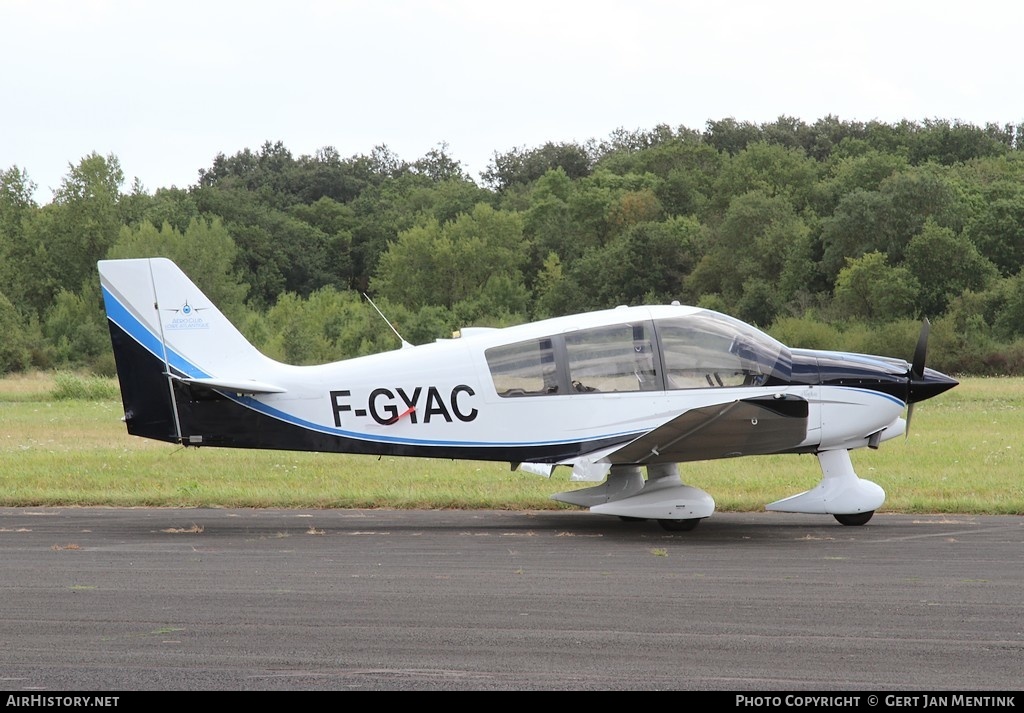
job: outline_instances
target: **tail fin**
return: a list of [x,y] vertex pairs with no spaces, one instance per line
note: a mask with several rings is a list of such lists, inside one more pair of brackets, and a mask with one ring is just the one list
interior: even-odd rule
[[190,279],[170,260],[162,258],[99,261],[98,267],[128,431],[134,435],[174,442],[188,442],[179,419],[179,400],[182,386],[193,385],[242,393],[283,392],[282,388],[262,380],[278,365],[255,349]]

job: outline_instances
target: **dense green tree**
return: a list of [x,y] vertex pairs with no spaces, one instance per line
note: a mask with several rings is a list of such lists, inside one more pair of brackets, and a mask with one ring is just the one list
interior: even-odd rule
[[926,119],[919,128],[911,134],[907,154],[911,163],[917,165],[932,162],[948,165],[966,162],[973,159],[1001,155],[1008,151],[1009,147],[1005,142],[1005,137],[998,128],[993,126],[981,127],[962,122],[937,119]]
[[749,121],[738,122],[735,118],[730,117],[719,120],[708,120],[703,136],[704,141],[718,151],[731,155],[736,155],[751,145],[763,141],[763,134],[761,128],[757,125]]
[[17,308],[27,315],[38,318],[42,316],[59,290],[64,288],[60,278],[58,264],[61,253],[60,247],[51,243],[51,239],[57,230],[57,217],[61,209],[52,203],[27,214],[22,222],[23,234],[20,240],[12,244],[6,265],[3,288]]
[[569,222],[570,231],[562,238],[567,242],[566,249],[560,252],[564,261],[571,261],[574,254],[579,255],[587,249],[600,246],[608,242],[615,233],[615,229],[610,219],[612,206],[616,204],[622,188],[619,177],[599,170],[595,175],[576,182],[568,200]]
[[448,314],[458,325],[502,327],[522,323],[528,319],[531,296],[521,279],[509,274],[496,274],[488,277],[480,289],[475,293],[456,303]]
[[634,224],[604,245],[590,248],[564,272],[556,254],[550,254],[537,283],[539,310],[544,317],[612,307],[620,304],[667,303],[673,300],[688,301],[685,281],[699,258],[704,241],[703,228],[693,217],[679,217],[664,221],[651,221]]
[[[619,127],[610,133],[608,139],[599,142],[592,152],[599,157],[602,161],[609,156],[617,156],[635,155],[677,140],[687,140],[700,141],[701,137],[699,132],[682,127],[676,132],[669,126],[665,124],[660,124],[649,130],[628,130],[623,127]],[[636,172],[631,170],[622,172]]]
[[653,188],[668,215],[704,215],[713,193],[713,186],[717,178],[724,160],[723,155],[710,146],[693,140],[679,140],[655,147],[642,153],[642,158],[630,172],[640,175],[648,174],[658,176],[661,180]]
[[29,177],[26,170],[14,166],[0,173],[0,235],[14,240],[20,238],[22,231],[21,223],[27,213],[37,208],[33,195],[37,186]]
[[802,147],[807,155],[820,162],[825,163],[832,157],[834,150],[845,142],[861,138],[865,135],[865,128],[863,122],[843,121],[833,115],[828,115],[814,122],[808,132],[801,132]]
[[488,166],[480,175],[485,184],[499,191],[503,191],[517,184],[525,185],[533,182],[552,169],[560,168],[573,179],[581,178],[589,174],[592,168],[593,160],[586,148],[574,143],[554,143],[548,142],[538,149],[515,148],[503,154],[496,152]]
[[783,302],[773,280],[762,277],[748,277],[743,283],[741,292],[733,312],[744,320],[756,325],[765,327],[774,322],[782,307]]
[[961,232],[970,214],[968,203],[959,186],[947,171],[931,164],[897,173],[886,179],[879,185],[879,192],[887,205],[881,227],[886,243],[886,250],[892,262],[902,261],[904,251],[911,238],[920,232],[928,219],[932,219],[937,225]]
[[38,295],[40,302],[35,305],[41,315],[59,289],[77,290],[85,281],[96,279],[96,261],[104,257],[117,238],[123,222],[119,207],[120,187],[124,180],[118,159],[112,155],[105,157],[92,153],[73,168],[57,190],[46,220],[33,224],[31,232],[37,246],[35,253],[43,260],[42,252],[45,248],[46,258],[40,265],[45,270],[42,293]]
[[616,232],[620,234],[632,226],[642,223],[652,222],[661,219],[663,212],[663,208],[654,191],[648,188],[637,190],[628,190],[621,193],[615,203],[610,207],[609,216],[609,222],[613,225]]
[[605,169],[598,169],[591,175],[575,182],[567,200],[569,215],[569,231],[563,239],[566,249],[562,251],[562,260],[571,260],[572,253],[579,254],[586,249],[603,245],[622,233],[630,225],[657,217],[663,212],[656,194],[660,180],[651,174],[635,174],[617,175]]
[[995,297],[998,307],[991,319],[994,333],[999,339],[1006,341],[1016,340],[1024,336],[1024,269],[1016,274],[1000,281]]
[[328,197],[322,197],[311,204],[296,204],[288,210],[289,215],[307,224],[323,236],[324,249],[322,258],[323,262],[316,273],[326,275],[319,284],[310,285],[313,290],[328,283],[342,289],[346,289],[352,285],[356,277],[353,269],[351,252],[352,240],[352,231],[356,224],[355,213],[351,207],[340,203]]
[[180,232],[185,232],[191,222],[200,218],[200,211],[193,194],[188,190],[173,187],[157,189],[144,208],[140,222],[144,220],[154,225],[162,226],[165,222]]
[[521,218],[516,214],[496,210],[481,203],[471,212],[443,225],[435,219],[427,219],[410,229],[402,232],[381,257],[377,274],[370,284],[374,293],[411,308],[432,304],[450,309],[458,303],[471,297],[494,276],[504,276],[521,285],[523,280],[521,271],[526,255]]
[[882,181],[907,168],[909,164],[905,158],[899,155],[885,154],[865,146],[865,151],[854,155],[835,155],[825,168],[828,173],[821,181],[815,192],[816,197],[815,206],[819,214],[832,215],[840,200],[858,190],[869,191],[878,191]]
[[555,254],[560,261],[563,256],[569,260],[577,259],[582,251],[582,246],[574,237],[574,228],[569,203],[573,190],[573,183],[562,168],[550,170],[533,184],[530,199],[530,207],[523,212],[524,234],[531,244],[534,255],[533,272],[538,272],[538,265],[550,255]]
[[351,291],[340,291],[332,287],[325,287],[304,298],[292,293],[284,293],[275,305],[267,311],[258,328],[253,331],[259,335],[254,341],[260,350],[272,358],[291,364],[318,364],[395,349],[402,345],[392,326],[410,344],[428,343],[440,337],[452,336],[452,318],[450,312],[440,307],[428,306],[414,312],[381,298],[375,301],[384,318],[361,296]]
[[890,124],[875,120],[866,123],[863,138],[869,147],[887,154],[907,154],[912,135],[917,129],[917,124],[906,119],[894,124]]
[[456,220],[460,214],[471,212],[480,203],[496,207],[497,201],[493,193],[476,185],[470,180],[450,179],[431,183],[430,185],[419,187],[410,191],[410,209],[416,212],[431,215],[443,223]]
[[557,253],[551,252],[545,257],[541,269],[536,275],[533,288],[534,295],[533,318],[542,319],[572,312],[563,302],[563,289],[571,283],[565,276],[561,260]]
[[[273,336],[261,346],[261,350],[269,356],[285,363],[300,365],[337,361],[341,356],[335,352],[333,346],[322,330],[332,321],[328,315],[314,308],[307,309],[307,300],[292,292],[284,292],[267,312],[267,321]],[[334,297],[337,293],[331,288],[325,288],[309,296],[311,300],[323,301],[318,297]],[[308,317],[314,313],[320,320],[316,323]]]
[[101,299],[98,279],[87,281],[78,292],[62,289],[55,297],[52,305],[47,309],[43,323],[43,331],[51,347],[57,364],[74,367],[89,366],[100,372],[109,370],[109,366],[101,367],[105,355],[108,362],[112,359],[109,334],[105,317],[100,305]]
[[[494,196],[472,183],[443,146],[411,164],[401,160],[385,146],[378,146],[368,155],[341,159],[335,150],[326,147],[315,154],[294,159],[283,145],[267,143],[257,153],[247,149],[229,158],[219,154],[210,170],[202,171],[196,195],[198,208],[207,214],[221,216],[239,245],[239,265],[249,273],[253,304],[269,305],[282,289],[304,295],[323,285],[365,290],[380,254],[400,230],[409,229],[423,212],[447,221]],[[325,199],[345,208],[344,217],[338,208],[327,209]]]
[[819,317],[813,317],[809,315],[804,315],[799,317],[787,316],[779,317],[768,329],[769,333],[782,343],[794,348],[836,350],[841,348],[840,332],[836,325],[822,321]]
[[451,180],[437,183],[425,176],[406,172],[396,177],[389,177],[363,191],[359,197],[351,203],[355,218],[352,230],[351,252],[353,277],[350,284],[353,289],[366,292],[372,274],[376,271],[380,257],[401,232],[426,219],[433,219],[441,223],[453,221],[462,213],[471,212],[483,197],[472,183]]
[[38,210],[33,197],[37,185],[29,179],[27,172],[14,166],[0,174],[0,293],[5,293],[5,298],[24,305],[26,297],[26,290],[32,278],[31,274],[27,274],[36,246],[26,237],[26,224]]
[[410,169],[414,172],[424,176],[435,182],[470,182],[469,176],[462,167],[461,163],[447,154],[448,146],[445,144],[441,144],[438,148],[432,149],[423,157],[412,162]]
[[979,292],[985,290],[998,273],[996,267],[978,252],[977,248],[964,235],[955,233],[950,229],[939,226],[929,218],[919,234],[913,237],[907,247],[905,266],[921,286],[917,305],[924,316],[935,316],[943,314],[951,300],[967,291]]
[[631,227],[624,235],[628,257],[626,264],[628,272],[622,275],[623,297],[628,304],[637,304],[650,297],[666,303],[673,300],[692,301],[692,296],[687,292],[686,281],[702,256],[706,242],[705,229],[694,217],[679,216],[664,221],[641,223]]
[[323,147],[310,156],[301,156],[292,163],[286,165],[287,190],[292,201],[303,204],[311,204],[324,197],[329,198],[340,203],[347,203],[355,200],[364,189],[380,180],[380,176],[375,175],[372,163],[369,157],[357,155],[344,160],[333,147]]
[[1003,276],[1015,275],[1024,265],[1024,180],[1002,179],[981,189],[982,206],[969,222],[965,231],[981,253],[995,264]]
[[213,186],[233,190],[242,190],[259,194],[262,201],[278,209],[286,207],[297,200],[289,187],[289,179],[296,162],[291,153],[280,141],[272,143],[267,140],[256,153],[247,148],[230,157],[218,153],[211,168],[199,170],[199,186]]
[[[756,189],[733,200],[720,225],[709,232],[707,249],[688,282],[693,295],[718,294],[728,310],[743,318],[756,318],[759,323],[766,325],[772,322],[775,314],[801,289],[806,289],[815,268],[811,260],[809,229],[785,195],[770,195]],[[757,287],[758,297],[742,300],[745,286]],[[752,309],[766,294],[771,298]],[[770,284],[773,289],[766,291],[761,283]]]
[[[637,301],[636,296],[627,294],[636,290],[636,281],[642,281],[643,277],[632,272],[631,267],[636,256],[631,253],[630,239],[625,235],[620,235],[603,245],[591,247],[585,251],[581,258],[572,264],[567,272],[568,279],[559,286],[558,292],[548,296],[557,308],[559,314],[575,313],[612,307]],[[626,279],[633,283],[627,286]]]
[[679,138],[671,138],[645,148],[628,151],[620,150],[607,153],[598,160],[596,168],[608,170],[619,175],[633,174],[658,176],[661,180],[652,188],[668,215],[695,215],[704,210],[712,193],[712,187],[723,162],[723,155],[710,145],[703,143],[697,136],[685,135]]
[[806,148],[812,141],[812,130],[810,126],[798,118],[782,115],[774,122],[761,125],[761,140],[765,143],[791,149],[799,149],[806,154]]
[[908,318],[916,316],[914,306],[918,297],[919,287],[916,279],[905,267],[895,267],[888,264],[885,253],[874,251],[857,258],[849,258],[846,267],[841,270],[836,282],[834,306],[839,314],[846,318],[876,323]]
[[146,213],[153,201],[153,197],[148,193],[139,178],[135,178],[128,193],[121,193],[118,200],[118,209],[121,224],[131,225],[136,224],[145,219]]
[[783,115],[773,122],[757,125],[750,122],[739,122],[733,118],[707,122],[703,140],[726,154],[736,155],[753,144],[761,142],[790,149],[798,149],[818,162],[826,161],[838,145],[852,139],[866,139],[869,134],[869,126],[859,122],[842,121],[834,115],[829,115],[810,125],[799,119]]
[[906,248],[912,237],[920,233],[928,219],[959,234],[971,215],[969,202],[956,183],[934,165],[912,167],[882,180],[877,191],[855,189],[841,198],[833,214],[821,220],[822,270],[829,279],[835,279],[847,258],[857,258],[871,251],[885,252],[893,265],[902,262]]
[[0,332],[4,336],[0,341],[0,375],[12,372],[17,372],[27,370],[31,363],[30,340],[26,333],[23,316],[0,290]]
[[821,241],[822,249],[821,268],[830,282],[834,282],[839,273],[845,266],[848,259],[857,258],[871,251],[883,251],[886,245],[883,227],[888,204],[884,197],[878,192],[858,188],[842,196],[833,214],[821,219]]
[[242,190],[230,190],[218,188],[201,188],[194,194],[204,215],[222,217],[224,226],[238,247],[237,265],[250,286],[250,301],[261,308],[272,304],[280,293],[290,290],[304,296],[321,286],[331,284],[346,288],[349,273],[345,251],[338,241],[347,238],[328,235],[318,228],[284,211],[268,206],[260,200],[258,194]]
[[713,209],[722,215],[727,210],[730,202],[737,197],[753,191],[760,191],[769,196],[785,196],[800,213],[810,205],[813,188],[818,179],[818,167],[815,161],[807,157],[801,148],[788,148],[763,142],[758,142],[750,145],[723,164],[714,186]]
[[973,187],[979,195],[990,189],[1003,192],[995,188],[995,184],[1004,183],[1008,187],[1015,183],[1024,182],[1024,152],[1017,150],[995,157],[978,159],[952,167],[951,173]]

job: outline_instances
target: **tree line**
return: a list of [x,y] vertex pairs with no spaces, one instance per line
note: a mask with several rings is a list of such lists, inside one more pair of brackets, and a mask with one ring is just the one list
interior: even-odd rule
[[499,151],[476,182],[443,145],[410,163],[383,146],[347,159],[330,147],[297,158],[280,142],[216,157],[191,186],[147,189],[136,180],[128,187],[117,157],[89,154],[69,170],[48,204],[38,205],[29,171],[14,165],[0,174],[0,373],[37,368],[87,368],[104,375],[113,369],[95,262],[105,258],[163,256],[174,259],[265,354],[294,364],[326,361],[395,348],[398,340],[363,298],[368,294],[409,342],[424,343],[470,325],[498,326],[624,304],[682,302],[716,309],[759,325],[789,345],[910,356],[923,318],[933,322],[929,364],[953,373],[1024,374],[1024,124],[978,126],[955,121],[853,122],[830,116],[810,124],[786,116],[765,125],[726,119],[710,122],[701,130],[663,125],[649,130],[617,130],[604,139]]

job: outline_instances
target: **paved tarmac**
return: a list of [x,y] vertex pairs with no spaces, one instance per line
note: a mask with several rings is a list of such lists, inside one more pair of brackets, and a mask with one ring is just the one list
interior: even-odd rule
[[1021,691],[1024,676],[1024,517],[878,515],[865,527],[841,527],[831,517],[772,513],[717,513],[690,533],[667,533],[651,522],[627,522],[582,511],[240,510],[210,509],[0,508],[0,692],[196,690],[452,690]]

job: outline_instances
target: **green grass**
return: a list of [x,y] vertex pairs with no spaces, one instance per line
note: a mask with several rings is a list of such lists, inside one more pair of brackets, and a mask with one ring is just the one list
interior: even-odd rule
[[[80,380],[73,385],[73,398],[57,398],[58,375],[32,375],[0,380],[0,506],[76,505],[245,507],[558,509],[568,507],[550,500],[551,493],[588,485],[568,482],[568,469],[557,469],[551,480],[510,470],[509,464],[484,462],[205,448],[185,448],[128,436],[121,421],[122,411],[114,380]],[[1024,378],[966,378],[957,389],[917,405],[909,437],[883,443],[880,449],[853,451],[853,462],[859,474],[880,484],[888,492],[884,511],[1024,514]],[[815,457],[788,455],[693,463],[680,466],[685,481],[710,492],[720,510],[757,511],[770,502],[815,486],[821,477]]]

